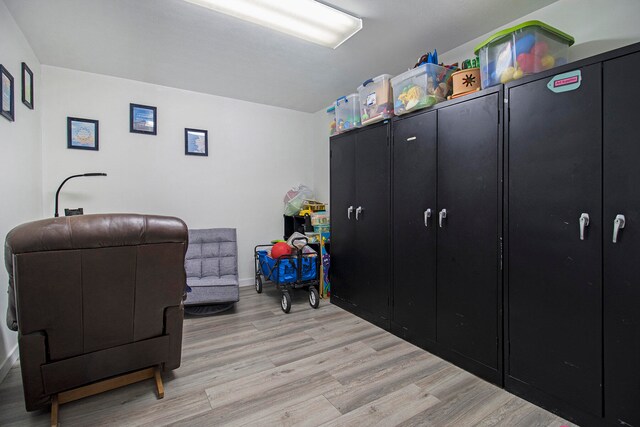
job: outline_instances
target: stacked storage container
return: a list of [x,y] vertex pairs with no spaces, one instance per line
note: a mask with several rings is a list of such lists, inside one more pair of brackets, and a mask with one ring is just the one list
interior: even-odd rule
[[337,132],[340,133],[360,127],[361,127],[360,106],[360,99],[358,93],[354,93],[338,99],[335,104],[336,105],[335,110],[336,117]]
[[480,58],[482,86],[484,88],[517,79],[527,75],[543,71],[567,62],[567,50],[574,42],[573,37],[557,29],[539,21],[529,21],[513,27],[508,28],[495,34],[481,44],[476,47],[475,52]]
[[399,115],[404,114],[414,110],[429,107],[439,102],[444,101],[451,91],[451,86],[449,80],[453,71],[452,69],[440,66],[435,64],[426,63],[390,79],[394,98],[394,114]]
[[360,100],[360,105],[361,121],[363,126],[393,117],[393,100],[391,84],[390,83],[391,75],[385,74],[368,80],[358,87],[358,92]]

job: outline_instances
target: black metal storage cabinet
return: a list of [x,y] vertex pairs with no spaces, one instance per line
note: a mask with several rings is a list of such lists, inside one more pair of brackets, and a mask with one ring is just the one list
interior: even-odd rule
[[436,341],[436,282],[437,184],[437,114],[435,110],[394,122],[393,143],[393,228],[393,308],[391,328],[395,334],[425,349],[433,349]]
[[604,148],[604,213],[603,217],[604,259],[604,371],[605,415],[611,424],[640,426],[640,139],[638,129],[640,93],[640,81],[629,76],[640,67],[640,53],[635,53],[608,61],[603,64]]
[[442,104],[438,108],[394,119],[393,158],[393,258],[394,264],[392,332],[497,384],[502,383],[500,342],[501,328],[500,254],[499,247],[502,197],[501,190],[501,93],[498,87],[460,100]]
[[331,138],[332,298],[333,302],[466,369],[564,417],[584,425],[640,425],[640,126],[640,81],[634,76],[640,68],[640,43],[513,82],[493,88],[380,124]]
[[443,353],[446,358],[472,372],[497,384],[502,384],[500,344],[501,326],[501,291],[500,252],[502,196],[501,191],[502,170],[501,166],[502,154],[501,109],[502,93],[495,88],[438,109],[438,168],[437,299],[437,340],[440,347],[451,354]]
[[[603,416],[612,425],[640,425],[640,268],[638,263],[640,252],[640,174],[638,166],[640,147],[634,130],[640,110],[636,107],[640,94],[640,84],[629,76],[640,63],[637,45],[506,85],[505,93],[508,109],[506,169],[506,310],[505,384],[507,389],[581,424],[601,424]],[[569,85],[572,90],[560,91],[552,89]],[[617,243],[612,242],[617,228]]]
[[390,123],[386,121],[357,131],[332,137],[330,146],[331,196],[332,260],[332,281],[331,302],[351,311],[384,328],[389,328],[389,306],[391,273],[390,240]]

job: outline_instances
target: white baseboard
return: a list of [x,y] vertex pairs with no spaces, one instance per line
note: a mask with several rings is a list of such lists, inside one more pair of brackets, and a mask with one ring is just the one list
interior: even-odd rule
[[239,286],[242,287],[254,286],[254,278],[242,278],[244,279],[239,279]]
[[16,344],[7,357],[0,366],[0,384],[6,376],[17,360],[19,355],[18,350],[18,345]]

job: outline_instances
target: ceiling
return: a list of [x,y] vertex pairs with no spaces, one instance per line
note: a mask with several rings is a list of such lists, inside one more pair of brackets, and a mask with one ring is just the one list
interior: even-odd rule
[[420,55],[435,48],[442,53],[551,3],[557,0],[329,0],[324,2],[363,19],[364,29],[335,50],[323,47],[179,0],[3,0],[43,64],[103,74],[309,112],[316,112],[338,97],[352,92],[366,79],[384,73],[397,74],[412,66]]

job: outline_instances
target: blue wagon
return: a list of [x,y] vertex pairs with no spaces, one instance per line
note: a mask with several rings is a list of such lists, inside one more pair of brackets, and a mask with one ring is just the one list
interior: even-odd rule
[[[269,253],[272,245],[258,245],[254,248],[255,282],[255,288],[258,293],[262,292],[264,284],[271,283],[282,292],[281,301],[281,308],[287,314],[291,308],[291,294],[294,289],[308,288],[310,305],[314,308],[319,308],[319,274],[319,256],[314,253],[303,253],[303,249],[294,247],[292,254],[283,256],[276,259],[270,257]],[[307,243],[306,238],[297,238],[293,242],[304,241],[304,247]]]

